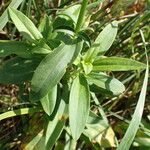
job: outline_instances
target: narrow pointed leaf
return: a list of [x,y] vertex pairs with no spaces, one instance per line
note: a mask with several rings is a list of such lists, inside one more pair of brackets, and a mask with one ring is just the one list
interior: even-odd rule
[[87,78],[88,82],[91,84],[93,84],[103,89],[104,90],[106,90],[106,92],[110,92],[110,94],[114,95],[118,95],[124,92],[125,90],[125,88],[123,84],[118,80],[116,78],[110,77],[106,75],[101,73],[102,74],[98,73],[92,73],[88,75]]
[[107,25],[98,36],[93,44],[93,45],[87,52],[84,57],[85,61],[93,61],[97,55],[98,54],[100,53],[101,54],[105,53],[111,46],[113,43],[116,37],[118,28],[118,23],[117,21],[113,21],[113,22]]
[[32,46],[24,42],[18,41],[1,40],[0,40],[0,57],[5,57],[12,54],[15,54],[23,58],[28,58],[32,56],[31,51],[30,51],[32,48]]
[[99,46],[95,48],[95,51],[101,52],[99,53],[105,52],[110,48],[114,41],[116,37],[118,28],[118,23],[117,21],[113,21],[113,22],[107,25],[98,36],[95,41],[94,44],[96,45],[98,44]]
[[8,84],[12,83],[10,84],[17,83],[24,83],[22,82],[27,81],[31,79],[34,71],[35,69],[38,65],[40,61],[41,60],[33,59],[34,60],[30,59],[24,59],[16,57],[4,62],[0,67],[0,83]]
[[45,57],[37,68],[33,76],[33,78],[31,84],[31,92],[30,96],[31,100],[38,100],[42,98],[48,93],[49,89],[53,88],[60,80],[63,76],[66,70],[67,65],[72,61],[74,54],[75,53],[77,49],[76,48],[78,44],[73,44],[75,45],[62,45]]
[[12,8],[9,8],[9,13],[10,17],[14,23],[16,27],[23,36],[27,39],[32,41],[33,40],[42,38],[42,35],[35,26],[32,21],[28,18],[21,12]]
[[126,132],[118,148],[116,149],[119,150],[129,150],[132,143],[134,139],[139,128],[140,123],[142,118],[143,110],[144,112],[144,107],[146,96],[147,89],[148,85],[149,71],[149,64],[147,52],[147,48],[145,42],[146,44],[145,40],[144,35],[142,30],[140,30],[140,32],[144,46],[145,49],[146,59],[147,62],[145,75],[142,87],[138,101],[138,102],[133,115],[132,118],[132,119]]
[[[6,9],[0,18],[0,30],[2,30],[8,21],[8,16],[7,9]],[[17,0],[12,0],[10,4],[9,3],[9,7],[11,7],[15,9],[19,7],[18,6],[23,2],[23,0],[19,0],[15,1]]]
[[129,126],[122,140],[122,141],[117,149],[118,150],[129,150],[130,147],[134,139],[139,127],[142,117],[144,106],[146,94],[147,87],[148,81],[149,70],[147,65],[146,73],[145,71],[145,76],[141,92],[139,98],[136,108],[131,121]]
[[52,148],[62,132],[65,124],[65,120],[61,119],[63,120],[59,119],[59,118],[58,114],[54,119],[53,121],[49,121],[48,126],[46,132],[46,139],[45,143],[46,147],[46,150],[52,149]]
[[46,113],[50,116],[52,113],[55,107],[57,95],[57,86],[56,86],[51,89],[50,90],[46,96],[40,100],[43,108]]
[[90,105],[90,100],[89,89],[88,84],[84,76],[77,76],[74,80],[72,85],[70,94],[69,103],[69,119],[71,131],[73,137],[76,141],[79,138],[83,131],[88,117]]
[[123,71],[134,70],[145,69],[146,67],[146,65],[140,62],[126,58],[112,57],[108,57],[110,58],[101,58],[97,60],[93,63],[93,70],[96,71]]
[[52,23],[49,17],[50,16],[45,15],[40,24],[38,28],[39,30],[42,34],[45,39],[49,39],[51,35],[53,30]]
[[57,112],[54,118],[54,119],[49,121],[48,124],[47,129],[46,127],[45,142],[46,150],[48,150],[52,149],[52,148],[61,134],[63,130],[65,123],[66,119],[66,115],[68,108],[68,104],[66,104],[66,100],[68,99],[68,89],[65,88],[67,87],[64,87],[62,95],[59,106],[58,107]]

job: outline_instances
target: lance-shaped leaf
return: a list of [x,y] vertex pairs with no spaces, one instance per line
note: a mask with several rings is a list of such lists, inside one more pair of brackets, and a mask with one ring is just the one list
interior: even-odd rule
[[31,84],[31,92],[30,96],[31,100],[39,100],[45,96],[48,92],[50,88],[51,90],[60,80],[63,76],[66,70],[67,65],[72,61],[74,55],[77,50],[78,46],[79,43],[72,45],[62,45],[56,49],[44,58],[40,64],[37,68],[33,76],[33,78]]
[[40,61],[41,60],[35,59],[24,59],[16,57],[17,58],[13,58],[3,63],[2,64],[0,67],[0,83],[9,84],[9,83],[13,84],[18,83],[23,83],[23,82],[31,79],[34,71],[35,69],[38,65]]
[[81,5],[79,4],[75,5],[74,5],[70,7],[69,7],[64,10],[58,12],[58,15],[63,15],[68,17],[74,21],[74,23],[77,23],[77,21],[80,11]]
[[113,21],[113,22],[107,25],[98,36],[95,41],[94,44],[99,46],[96,46],[95,51],[100,52],[100,53],[105,52],[110,48],[114,41],[116,37],[118,28],[118,23],[117,21]]
[[146,67],[146,65],[140,62],[126,58],[112,57],[108,57],[110,58],[101,58],[97,60],[93,63],[93,70],[96,71],[123,71],[134,70],[145,69]]
[[52,34],[53,29],[51,20],[49,17],[49,16],[45,15],[43,19],[42,19],[38,28],[39,30],[42,34],[45,39],[51,39],[49,38],[53,35]]
[[30,51],[32,48],[32,46],[24,42],[15,41],[5,40],[0,40],[0,57],[5,57],[12,54],[15,54],[23,58],[28,58],[32,56],[31,51]]
[[110,77],[104,74],[100,73],[92,73],[88,75],[87,78],[88,82],[91,84],[93,84],[99,87],[105,91],[113,95],[118,95],[124,92],[125,90],[125,88],[123,84],[118,80],[116,78]]
[[81,75],[79,76],[77,76],[74,80],[71,89],[69,101],[69,119],[71,131],[73,137],[76,141],[79,138],[83,131],[88,117],[90,105],[90,96],[88,84],[85,77]]
[[58,97],[60,98],[61,97],[60,101],[57,107],[58,107],[56,111],[57,111],[57,112],[52,120],[49,120],[48,125],[46,129],[45,142],[46,150],[48,150],[52,149],[52,148],[61,134],[63,130],[65,124],[66,118],[68,115],[68,104],[66,104],[66,102],[68,99],[68,88],[64,87],[63,90],[62,96]]
[[[7,8],[1,16],[0,19],[0,30],[2,30],[8,21],[8,17]],[[24,0],[19,0],[15,1],[17,0],[12,0],[10,4],[9,3],[9,7],[12,7],[16,9],[17,7],[18,9],[18,7],[23,1]]]
[[43,108],[46,113],[50,116],[52,113],[55,107],[57,95],[57,86],[55,86],[51,89],[50,90],[46,96],[40,100]]
[[107,25],[98,36],[92,46],[87,52],[84,57],[85,59],[85,61],[90,61],[94,60],[97,55],[98,54],[100,53],[101,54],[105,53],[111,46],[113,43],[116,37],[118,28],[118,23],[117,21],[113,21],[113,22]]
[[43,37],[41,33],[38,30],[30,19],[21,12],[12,8],[9,8],[9,13],[10,17],[14,23],[16,27],[23,36],[27,39],[33,41],[31,40],[39,39]]

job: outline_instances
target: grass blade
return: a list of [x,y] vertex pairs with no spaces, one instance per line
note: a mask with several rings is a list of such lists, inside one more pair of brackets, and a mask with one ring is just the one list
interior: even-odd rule
[[[146,94],[148,81],[149,70],[148,59],[147,55],[146,53],[147,61],[147,66],[146,70],[143,84],[141,92],[139,98],[135,111],[133,115],[133,119],[132,119],[128,128],[126,132],[124,137],[123,137],[122,141],[117,149],[118,150],[129,150],[130,147],[138,130],[140,122],[141,122],[144,106]],[[146,50],[146,49],[144,37],[142,32],[141,30],[141,34],[145,48],[145,52]]]
[[1,121],[8,118],[21,115],[30,114],[31,114],[35,112],[39,112],[42,111],[38,108],[21,108],[23,109],[19,109],[11,111],[10,111],[0,114],[0,121]]

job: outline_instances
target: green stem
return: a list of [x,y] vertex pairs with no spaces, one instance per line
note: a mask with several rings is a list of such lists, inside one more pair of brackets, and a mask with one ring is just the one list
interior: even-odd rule
[[87,3],[88,5],[88,0],[83,0],[81,7],[80,13],[78,19],[76,27],[76,30],[75,30],[77,34],[79,32],[84,22],[84,19],[86,11]]
[[70,144],[70,148],[71,150],[75,150],[76,148],[76,146],[77,142],[73,139],[71,139]]

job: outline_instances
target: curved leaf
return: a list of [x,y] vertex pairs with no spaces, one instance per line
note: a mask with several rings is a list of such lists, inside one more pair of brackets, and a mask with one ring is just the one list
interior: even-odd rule
[[14,23],[16,27],[19,31],[25,38],[29,40],[33,40],[43,38],[42,34],[41,34],[29,18],[28,18],[21,12],[12,8],[9,8],[9,13],[10,17]]
[[17,57],[4,62],[0,67],[0,83],[8,84],[12,83],[10,84],[23,83],[25,81],[30,80],[36,67],[37,67],[40,61],[41,60],[35,59],[24,59]]
[[125,91],[125,87],[124,86],[120,81],[115,78],[107,76],[107,75],[100,73],[102,74],[98,73],[91,73],[93,74],[89,74],[87,77],[88,81],[92,84],[94,84],[99,87],[109,92],[113,95],[118,95],[124,92]]
[[31,92],[30,96],[31,100],[39,100],[45,96],[48,93],[49,89],[53,88],[60,80],[63,76],[66,70],[67,65],[74,59],[74,55],[77,50],[78,46],[78,42],[77,44],[71,45],[62,45],[45,57],[37,68],[33,76],[33,78],[31,84]]
[[147,62],[145,75],[142,87],[138,101],[136,108],[132,117],[132,119],[126,132],[118,148],[116,149],[119,150],[129,150],[130,147],[134,139],[139,128],[140,123],[141,121],[144,108],[145,101],[146,97],[146,93],[148,85],[149,71],[149,66],[148,59],[147,50],[145,42],[145,40],[142,30],[140,30],[140,32],[144,46],[145,49],[146,59]]
[[88,117],[90,106],[90,96],[88,84],[85,78],[86,77],[79,75],[81,76],[77,76],[74,80],[71,88],[69,102],[69,119],[71,131],[73,137],[76,141],[79,138],[83,131]]
[[50,90],[46,96],[40,100],[44,110],[49,116],[51,115],[55,107],[57,95],[57,86],[56,86],[51,89]]
[[15,54],[23,58],[28,58],[32,56],[31,52],[30,51],[32,48],[32,46],[24,42],[18,41],[2,40],[0,40],[0,57],[5,57],[12,54]]
[[146,67],[146,65],[140,62],[126,58],[112,57],[108,57],[110,58],[101,58],[97,60],[93,63],[93,70],[96,71],[123,71],[134,70],[145,69]]

